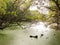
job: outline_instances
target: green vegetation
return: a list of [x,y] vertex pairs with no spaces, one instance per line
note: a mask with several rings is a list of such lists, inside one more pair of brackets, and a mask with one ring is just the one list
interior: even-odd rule
[[[35,21],[45,21],[46,19],[45,15],[43,14],[41,14],[37,11],[30,11],[30,14],[27,14],[26,17],[27,19]],[[32,12],[33,12],[33,13],[32,14]]]
[[[50,10],[50,14],[49,12],[47,19],[49,20],[46,20],[52,24],[54,24],[54,23],[58,25],[55,25],[55,29],[58,30],[60,30],[60,8],[59,4],[60,6],[60,1],[58,0],[51,0],[50,3],[50,7],[47,8]],[[54,26],[53,25],[53,27],[54,27]]]
[[42,21],[45,20],[45,17],[37,11],[33,11],[33,12],[29,10],[28,10],[30,6],[33,1],[31,0],[27,1],[27,0],[26,1],[16,0],[7,0],[9,1],[5,0],[3,1],[1,0],[0,3],[1,1],[0,8],[0,29],[2,29],[9,26],[9,25],[13,23],[17,23],[23,21],[27,21],[40,20]]
[[[34,11],[29,10],[29,8],[31,5],[38,5],[38,3],[41,3],[37,0],[39,2],[35,4],[34,0],[0,0],[0,29],[4,29],[5,27],[8,27],[10,24],[13,24],[13,23],[18,23],[18,22],[27,21],[29,22],[38,20],[37,21],[49,22],[49,24],[47,25],[55,23],[57,24],[56,29],[59,29],[60,26],[60,1],[59,0],[52,0],[50,1],[50,6],[49,7],[46,7],[47,9],[49,9],[50,13],[46,15],[45,14],[41,14],[38,10],[34,10]],[[40,5],[37,7],[39,9],[41,8],[39,7]],[[38,7],[39,7],[39,8]]]
[[21,22],[23,18],[24,20],[25,18],[25,16],[26,12],[30,6],[31,4],[31,0],[24,2],[26,1],[16,0],[7,0],[9,1],[5,0],[1,1],[3,0],[0,1],[1,2],[0,7],[0,29],[2,29],[8,26],[9,24],[14,23]]

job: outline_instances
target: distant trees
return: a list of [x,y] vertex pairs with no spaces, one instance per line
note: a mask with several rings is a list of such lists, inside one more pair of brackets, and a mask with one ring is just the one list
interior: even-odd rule
[[56,20],[55,22],[57,23],[57,29],[60,30],[60,0],[52,0],[56,5],[57,9],[56,11],[55,9],[56,13],[54,17]]
[[[59,26],[60,28],[60,0],[36,0],[34,3],[35,6],[36,4],[38,9],[40,9],[42,7],[43,7],[49,10],[49,13],[45,15],[47,16],[45,16],[47,20],[45,21],[48,22],[50,23],[47,25],[54,24],[52,23],[57,24],[55,28],[58,30],[60,30]],[[44,9],[43,8],[43,10],[44,10]],[[46,12],[47,12],[47,11],[46,10]]]
[[0,3],[1,1],[0,6],[0,28],[3,28],[7,26],[11,23],[19,22],[22,21],[23,18],[25,18],[25,15],[32,2],[32,0],[1,0]]
[[49,11],[52,11],[53,14],[51,14],[52,20],[52,22],[57,24],[56,29],[59,30],[60,30],[60,0],[51,0],[50,3],[51,1],[50,5],[51,3],[51,7],[47,8],[51,10]]
[[[32,20],[37,20],[49,22],[50,24],[55,23],[57,24],[56,29],[59,29],[60,25],[60,0],[7,0],[9,1],[5,0],[0,0],[0,28],[2,28],[8,26],[10,23],[14,23],[23,21],[23,20],[25,21],[29,20],[27,21]],[[37,7],[37,12],[36,10],[34,11],[30,11],[29,8],[30,6],[34,6],[35,4]],[[43,9],[44,10],[41,9],[42,7]],[[43,11],[46,10],[45,12]],[[40,12],[40,10],[41,10],[41,11]],[[44,13],[41,13],[42,12]],[[47,12],[47,13],[46,14],[46,12]]]

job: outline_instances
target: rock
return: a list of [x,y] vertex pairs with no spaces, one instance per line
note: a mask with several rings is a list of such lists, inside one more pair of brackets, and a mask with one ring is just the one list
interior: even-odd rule
[[36,38],[37,40],[38,36],[37,35],[35,36],[30,35],[30,38]]
[[44,36],[44,33],[43,35],[42,33],[40,37]]

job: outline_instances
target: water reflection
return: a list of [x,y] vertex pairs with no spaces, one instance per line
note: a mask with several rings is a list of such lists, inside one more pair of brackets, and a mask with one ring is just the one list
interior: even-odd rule
[[[3,32],[4,34],[7,34],[2,36],[0,36],[0,45],[60,45],[59,41],[60,42],[60,36],[59,36],[60,35],[60,31],[55,31],[55,30],[51,29],[48,26],[46,27],[44,22],[37,22],[37,23],[33,23],[33,24],[31,24],[29,28],[25,28],[26,29],[20,30],[20,26],[18,30],[11,30],[11,29],[8,29],[8,31],[7,30],[1,31],[0,32]],[[37,40],[36,38],[30,38],[30,35],[35,36],[37,37],[38,36]],[[30,23],[27,23],[27,24],[30,24]],[[1,38],[4,37],[4,38]],[[36,36],[36,35],[38,35]],[[26,25],[25,26],[26,26]]]

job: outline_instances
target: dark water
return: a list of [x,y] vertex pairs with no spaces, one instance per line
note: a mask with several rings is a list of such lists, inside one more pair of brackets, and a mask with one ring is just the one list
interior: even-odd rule
[[[2,31],[0,31],[0,45],[60,45],[60,31],[58,29],[57,31],[44,26],[44,24],[42,23],[38,23],[36,24],[32,24],[32,26],[28,28],[24,29],[22,29],[18,26],[17,26],[13,28],[9,27],[11,28],[7,28]],[[30,38],[30,35],[35,36],[37,35],[38,36],[37,40],[36,38]],[[26,26],[25,25],[25,27],[26,27]],[[15,28],[15,29],[14,30],[14,28]]]

